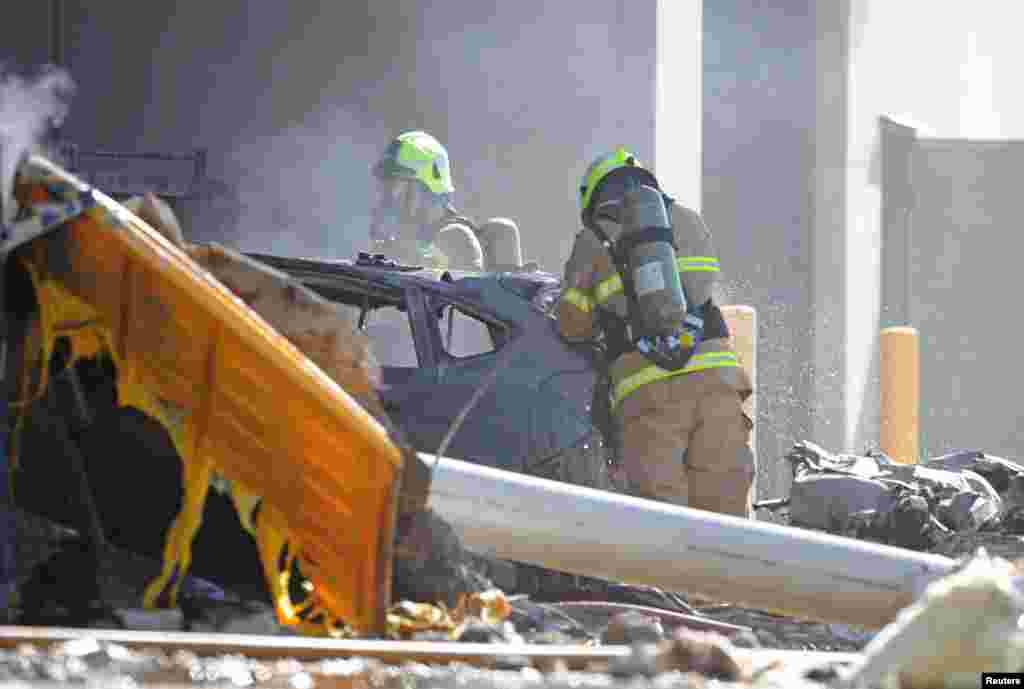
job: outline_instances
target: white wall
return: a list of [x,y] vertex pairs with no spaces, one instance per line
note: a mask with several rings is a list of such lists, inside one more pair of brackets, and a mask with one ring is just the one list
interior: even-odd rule
[[654,163],[660,183],[681,203],[700,212],[702,201],[702,101],[703,29],[702,0],[657,0],[655,110],[655,142]]
[[[918,134],[945,137],[1014,138],[1024,135],[1024,104],[1015,70],[1021,59],[1019,28],[1024,17],[1024,6],[999,0],[985,0],[973,3],[937,3],[926,0],[849,0],[848,146],[845,188],[844,241],[845,295],[840,312],[845,328],[843,443],[848,451],[862,451],[867,443],[877,443],[877,337],[878,333],[881,218],[878,154],[878,117],[884,115],[918,128]],[[818,262],[817,272],[834,270],[830,265]],[[818,233],[830,231],[827,227],[818,227]]]

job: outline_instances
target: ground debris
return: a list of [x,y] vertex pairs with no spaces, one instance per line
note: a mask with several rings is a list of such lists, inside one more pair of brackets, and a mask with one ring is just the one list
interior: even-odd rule
[[772,508],[777,513],[772,521],[942,555],[956,559],[969,559],[982,547],[991,555],[1011,562],[1024,558],[1024,464],[975,450],[958,451],[930,459],[920,465],[899,465],[877,451],[861,456],[833,454],[809,442],[799,442],[787,456],[795,471],[789,498]]
[[764,502],[772,521],[905,548],[958,557],[970,555],[984,544],[1008,559],[1019,557],[1021,541],[1016,536],[1024,533],[1024,465],[977,451],[960,451],[937,457],[918,465],[898,464],[877,450],[863,456],[831,453],[810,442],[797,442],[786,458],[794,470],[788,498]]
[[760,647],[787,650],[853,652],[860,651],[874,636],[873,631],[847,625],[830,624],[781,616],[758,610],[719,604],[709,608],[698,608],[698,612],[714,620],[751,628]]
[[457,606],[462,597],[468,594],[480,593],[496,587],[484,574],[480,559],[464,548],[455,530],[432,510],[427,509],[404,516],[399,532],[392,578],[392,599],[399,601],[438,602],[450,607]]
[[1024,611],[1024,598],[1017,568],[1005,560],[991,557],[982,549],[958,571],[930,584],[922,596],[912,605],[901,611],[896,619],[882,630],[865,649],[863,662],[848,679],[850,686],[874,686],[891,676],[898,676],[900,689],[922,689],[977,686],[982,672],[1018,672],[1024,669],[1024,633],[1018,623]]
[[833,454],[808,441],[796,444],[786,458],[794,470],[787,507],[789,521],[792,525],[919,550],[937,547],[954,534],[998,530],[1007,514],[1004,499],[987,479],[966,462],[952,470],[949,462],[930,462],[924,465],[905,465],[894,462],[879,451],[864,456]]
[[698,632],[679,627],[671,639],[659,644],[656,659],[656,666],[659,673],[675,671],[684,672],[694,672],[711,678],[734,681],[751,679],[752,669],[739,659],[732,644],[723,636],[714,632]]
[[[512,608],[504,593],[496,588],[479,593],[463,594],[455,608],[451,611],[442,603],[435,604],[402,601],[392,606],[387,615],[387,636],[397,640],[416,638],[424,641],[423,632],[441,632],[446,639],[480,642],[507,642],[518,636],[513,625],[505,623],[512,612]],[[434,639],[435,634],[426,638]]]
[[[412,662],[386,664],[372,659],[352,658],[307,661],[255,658],[236,654],[204,656],[189,652],[135,652],[118,645],[87,640],[61,644],[48,651],[27,644],[15,650],[0,651],[0,687],[45,687],[75,685],[148,689],[182,687],[234,687],[306,689],[326,688],[367,689],[442,689],[462,687],[489,689],[581,689],[598,688],[663,689],[765,687],[822,687],[805,676],[808,671],[788,672],[776,660],[757,668],[747,659],[734,658],[727,641],[713,634],[680,635],[657,644],[636,644],[629,657],[608,665],[595,664],[585,670],[570,670],[559,662],[531,664],[526,657],[494,658],[490,667],[476,667],[465,663],[427,664]],[[818,675],[830,676],[823,667]]]
[[660,621],[654,617],[635,612],[618,613],[612,617],[602,635],[602,643],[611,644],[655,643],[665,639],[665,631]]

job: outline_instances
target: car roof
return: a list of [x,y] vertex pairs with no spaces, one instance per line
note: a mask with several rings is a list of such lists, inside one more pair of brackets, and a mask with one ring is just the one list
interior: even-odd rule
[[367,283],[378,287],[398,290],[417,285],[436,291],[449,292],[454,296],[472,297],[489,283],[500,286],[528,301],[541,289],[559,285],[557,276],[543,271],[502,273],[447,270],[380,262],[368,265],[349,260],[334,260],[318,258],[286,257],[247,251],[248,256],[290,274],[333,277]]

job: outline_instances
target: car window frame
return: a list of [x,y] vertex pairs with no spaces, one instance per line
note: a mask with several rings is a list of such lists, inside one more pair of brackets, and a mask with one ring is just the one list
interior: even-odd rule
[[[424,295],[424,325],[429,331],[430,339],[438,354],[438,360],[448,365],[456,365],[480,361],[488,357],[495,357],[506,347],[510,346],[515,338],[516,329],[514,324],[510,323],[478,305],[458,296],[445,293],[439,290],[433,290]],[[439,319],[433,317],[437,302],[441,302],[446,306],[456,306],[465,313],[484,322],[490,328],[500,328],[504,334],[500,343],[494,342],[495,338],[492,330],[491,337],[495,348],[489,351],[465,357],[458,357],[449,353],[444,345],[444,339]]]
[[[409,320],[419,369],[435,369],[439,362],[428,332],[425,304],[421,290],[415,286],[404,285],[400,286],[379,283],[361,276],[313,274],[306,274],[294,276],[324,299],[347,308],[363,308],[346,303],[331,294],[343,291],[353,297],[353,303],[360,298],[390,302],[392,306],[404,300],[406,308],[405,313]],[[358,328],[358,319],[353,325]]]
[[403,287],[402,291],[406,300],[407,311],[421,368],[436,371],[439,365],[438,349],[432,339],[428,315],[427,299],[422,289],[414,285],[408,285]]

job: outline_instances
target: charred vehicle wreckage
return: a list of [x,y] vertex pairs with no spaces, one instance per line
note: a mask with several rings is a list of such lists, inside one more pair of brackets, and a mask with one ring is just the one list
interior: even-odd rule
[[[380,423],[405,458],[394,545],[389,544],[387,516],[376,516],[377,568],[394,548],[395,594],[444,599],[458,588],[479,589],[492,584],[536,595],[596,587],[614,599],[616,585],[460,552],[479,574],[441,566],[441,574],[455,582],[425,584],[427,578],[405,570],[453,553],[452,535],[434,519],[419,535],[412,516],[423,512],[430,463],[416,452],[464,457],[472,463],[597,488],[615,490],[599,417],[592,413],[599,350],[567,345],[558,336],[551,309],[559,294],[559,279],[539,271],[469,274],[398,265],[384,256],[361,255],[349,263],[261,255],[184,242],[173,215],[154,196],[133,197],[122,206],[41,158],[31,174],[21,176],[17,222],[22,232],[5,250],[6,376],[11,428],[12,484],[17,507],[78,530],[82,542],[64,547],[63,559],[72,570],[94,565],[97,542],[151,557],[165,564],[145,592],[147,605],[167,605],[191,589],[194,574],[247,597],[266,600],[278,574],[325,566],[312,553],[273,563],[273,550],[299,530],[279,505],[326,492],[311,471],[305,483],[284,476],[302,469],[288,460],[308,451],[309,421],[288,411],[297,393],[269,372],[264,380],[239,362],[267,364],[241,341],[224,344],[225,330],[250,328],[253,312],[269,326],[254,340],[284,336]],[[54,577],[44,568],[25,602],[64,595],[38,583]],[[389,481],[387,472],[369,478],[370,496]],[[119,247],[103,244],[121,230],[130,237]],[[336,614],[346,605],[330,606],[330,590],[317,603]],[[654,592],[655,602],[673,606],[674,597]],[[282,492],[274,503],[263,498],[276,485]],[[211,318],[203,299],[224,311]],[[221,395],[220,419],[211,398]]]
[[805,440],[796,444],[786,457],[792,469],[792,480],[788,498],[763,501],[757,506],[775,512],[791,525],[910,549],[955,554],[971,551],[977,544],[985,544],[987,536],[1004,536],[1016,541],[1024,531],[1024,465],[977,450],[962,450],[931,458],[918,465],[899,464],[878,450],[859,455],[833,453]]
[[[251,253],[249,257],[285,273],[344,310],[368,338],[380,365],[380,396],[384,409],[417,451],[464,458],[476,464],[604,490],[619,489],[610,469],[615,459],[610,443],[610,417],[601,415],[595,368],[601,365],[601,351],[595,347],[568,344],[559,336],[552,311],[562,288],[558,277],[538,270],[486,273],[439,270],[399,264],[385,255],[361,253],[355,261],[330,262]],[[540,597],[586,591],[621,599],[676,605],[661,593],[608,587],[606,582],[485,558],[477,563],[500,587]]]
[[446,451],[484,465],[599,488],[610,487],[604,438],[589,413],[594,389],[593,352],[564,343],[549,312],[560,291],[558,278],[542,272],[472,274],[399,265],[382,256],[363,254],[355,262],[328,262],[255,254],[248,256],[287,274],[332,302],[342,306],[368,337],[381,368],[381,396],[382,404],[419,452],[436,452],[457,415],[489,376],[494,378],[470,408],[459,431],[453,435]]

